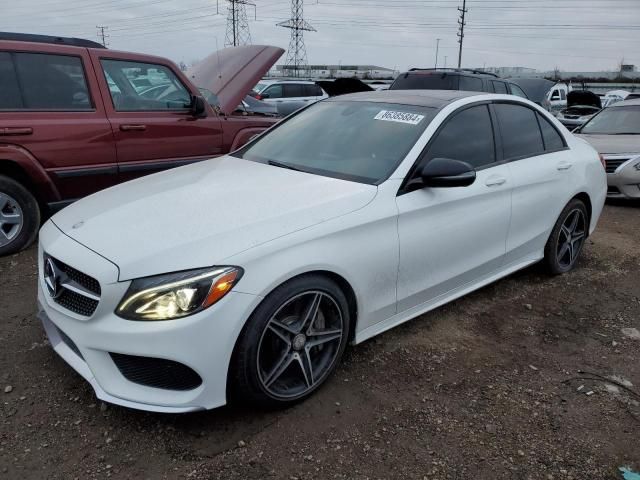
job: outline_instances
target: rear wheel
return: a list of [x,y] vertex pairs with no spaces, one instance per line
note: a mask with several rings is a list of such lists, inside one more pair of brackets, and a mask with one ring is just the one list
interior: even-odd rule
[[285,406],[308,397],[324,383],[336,367],[347,344],[350,320],[347,299],[339,287],[328,278],[318,275],[309,275],[294,279],[277,288],[263,301],[250,318],[242,334],[234,355],[232,385],[237,397],[245,401],[266,406]]
[[573,269],[582,250],[588,231],[588,215],[586,207],[582,201],[574,198],[563,210],[556,223],[545,248],[545,256],[544,261],[549,271],[554,275],[565,273]]
[[15,253],[27,247],[35,240],[40,224],[40,209],[34,196],[21,184],[9,177],[0,174],[0,256]]

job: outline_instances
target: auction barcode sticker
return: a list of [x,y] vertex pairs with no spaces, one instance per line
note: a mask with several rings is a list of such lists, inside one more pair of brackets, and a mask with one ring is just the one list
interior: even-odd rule
[[422,115],[412,113],[382,110],[373,118],[376,120],[389,121],[402,123],[414,125],[418,125],[425,117]]

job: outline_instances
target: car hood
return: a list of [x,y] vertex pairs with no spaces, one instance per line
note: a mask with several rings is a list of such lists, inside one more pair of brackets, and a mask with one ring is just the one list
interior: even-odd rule
[[374,91],[374,89],[357,78],[339,78],[332,81],[328,80],[316,81],[316,84],[320,86],[330,97],[353,93],[369,91]]
[[640,154],[640,135],[615,135],[593,134],[577,134],[576,136],[585,140],[589,143],[601,154]]
[[222,264],[228,257],[277,238],[362,208],[375,197],[378,187],[290,170],[226,156],[141,178],[97,193],[75,203],[56,214],[52,220],[65,234],[117,265],[120,271],[119,280],[125,280],[176,271]]
[[233,113],[242,100],[285,52],[282,48],[272,46],[248,45],[222,49],[210,55],[193,67],[188,73],[189,77],[196,86],[205,88],[214,93],[218,98],[220,110],[227,115]]
[[567,107],[581,106],[583,107],[587,106],[594,107],[598,109],[602,108],[601,100],[599,96],[594,93],[590,91],[582,90],[573,90],[567,94]]

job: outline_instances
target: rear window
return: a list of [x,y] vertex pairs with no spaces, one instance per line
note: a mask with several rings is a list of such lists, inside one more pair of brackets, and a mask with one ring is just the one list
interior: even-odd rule
[[[93,108],[90,99],[81,58],[73,56],[32,53],[3,53],[0,62],[0,108],[7,109],[76,111],[89,110]],[[14,99],[9,99],[9,94]]]
[[391,86],[389,90],[433,89],[436,90],[458,90],[459,81],[460,75],[445,73],[435,73],[425,73],[413,74],[415,73],[404,74],[398,77]]
[[303,86],[304,94],[303,96],[322,96],[323,94],[321,89],[318,85],[312,84],[308,84]]
[[508,93],[506,85],[504,82],[496,81],[492,81],[492,83],[495,93],[501,94],[505,94]]
[[292,98],[297,97],[301,97],[305,96],[303,89],[303,85],[299,84],[283,84],[284,93],[284,97]]

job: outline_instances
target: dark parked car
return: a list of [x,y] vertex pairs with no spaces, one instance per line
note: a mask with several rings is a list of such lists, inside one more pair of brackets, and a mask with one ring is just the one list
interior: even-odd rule
[[[236,112],[237,107],[253,86],[284,52],[278,47],[248,46],[222,50],[201,62],[192,73],[194,84],[169,60],[153,56],[114,51],[88,40],[25,34],[0,33],[0,255],[19,251],[34,240],[43,217],[79,198],[115,184],[147,174],[225,154],[241,146],[249,139],[277,122],[277,118],[243,115]],[[194,83],[210,90],[218,101],[214,108],[204,100]]]
[[399,75],[389,89],[394,90],[410,90],[417,89],[440,90],[452,90],[473,91],[514,95],[524,98],[528,98],[525,92],[517,85],[501,78],[494,74],[476,70],[439,68],[433,69],[412,68],[408,71]]

